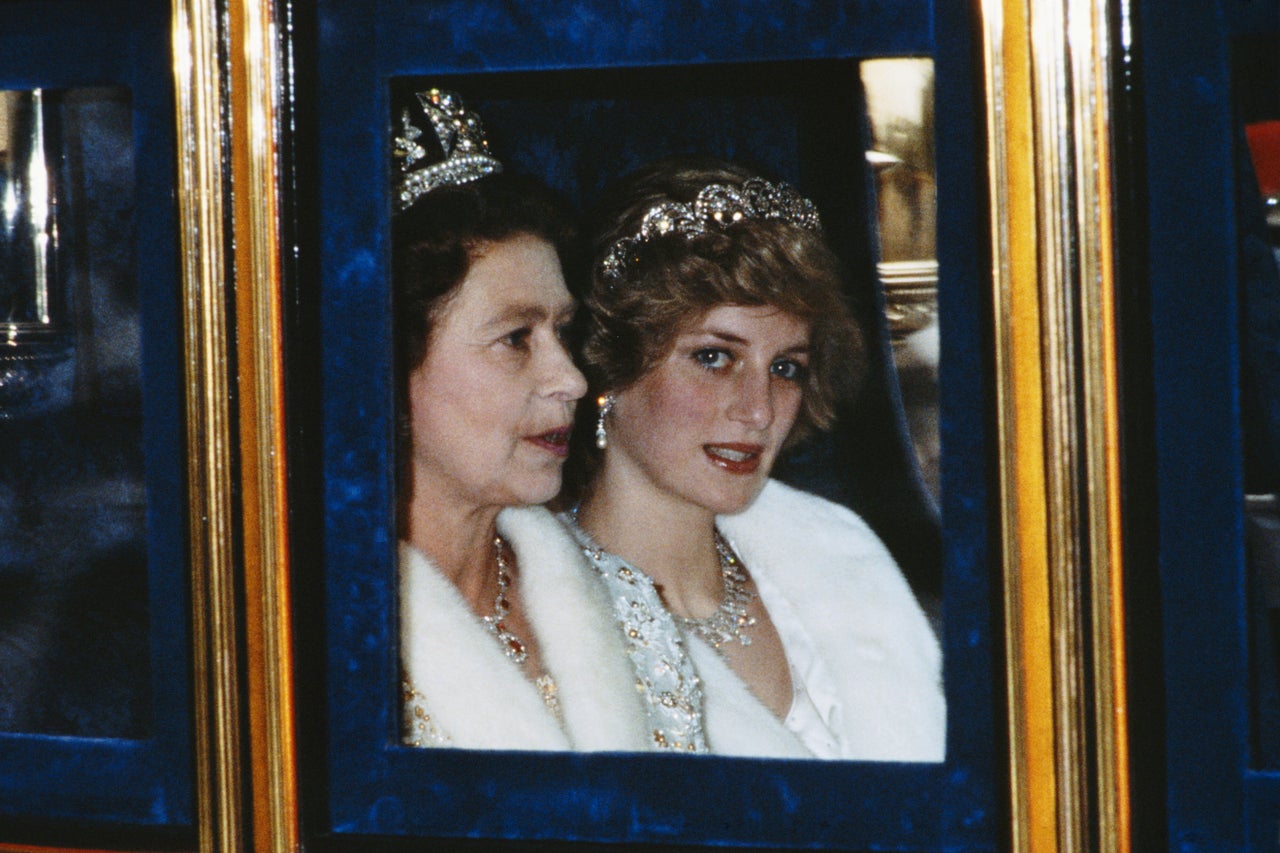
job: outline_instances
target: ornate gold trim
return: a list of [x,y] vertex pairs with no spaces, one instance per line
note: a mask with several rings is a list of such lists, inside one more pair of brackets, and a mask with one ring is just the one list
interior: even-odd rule
[[984,0],[982,7],[996,311],[997,395],[1004,552],[1013,850],[1021,851],[1081,850],[1126,851],[1129,844],[1127,739],[1125,731],[1124,653],[1119,491],[1118,412],[1109,133],[1109,27],[1105,0],[1060,0],[1059,4],[1014,0]]
[[[173,10],[174,65],[179,130],[178,183],[186,314],[192,558],[198,829],[201,851],[299,850],[287,537],[277,122],[280,50],[272,0],[176,0]],[[235,596],[233,486],[239,475],[244,569],[244,613],[238,610]],[[236,396],[231,393],[228,300],[235,294],[236,352],[240,373]],[[240,432],[232,434],[232,405],[238,406]],[[241,709],[247,709],[248,733],[241,731]],[[248,668],[239,670],[241,641]],[[237,251],[229,256],[228,233]],[[237,439],[240,468],[235,469]]]
[[280,263],[279,96],[282,91],[279,32],[273,0],[229,0],[232,125],[239,129],[232,138],[231,159],[235,196],[236,285],[238,361],[240,368],[240,417],[242,504],[244,519],[245,606],[251,789],[253,793],[254,849],[283,853],[299,849],[290,594],[287,513],[284,371]]
[[982,7],[992,240],[999,466],[1004,550],[1004,605],[1009,713],[1011,822],[1012,849],[1016,851],[1047,851],[1055,847],[1056,775],[1043,769],[1054,767],[1047,569],[1047,545],[1044,521],[1046,489],[1041,453],[1043,445],[1037,254],[1034,229],[1036,206],[1030,76],[1030,47],[1023,3],[985,0]]
[[[1094,759],[1098,767],[1096,796],[1098,848],[1103,853],[1128,853],[1131,845],[1124,596],[1121,514],[1120,401],[1118,373],[1114,209],[1110,112],[1112,108],[1111,20],[1107,0],[1072,0],[1068,14],[1068,42],[1072,58],[1072,86],[1079,94],[1074,100],[1077,162],[1094,167],[1077,171],[1079,252],[1081,267],[1083,408],[1085,431],[1086,508],[1091,606],[1092,675],[1095,728]],[[1118,4],[1127,15],[1127,0]]]
[[241,814],[240,718],[234,565],[232,492],[234,464],[229,365],[222,159],[223,108],[220,83],[218,12],[216,0],[173,0],[172,32],[177,124],[177,190],[183,282],[191,555],[197,826],[201,851],[244,849]]

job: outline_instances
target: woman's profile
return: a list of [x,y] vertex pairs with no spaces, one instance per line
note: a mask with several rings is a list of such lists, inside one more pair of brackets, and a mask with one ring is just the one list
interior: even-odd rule
[[726,162],[685,159],[659,162],[622,181],[597,218],[586,307],[590,317],[580,360],[598,405],[580,492],[567,517],[609,589],[641,683],[691,660],[699,677],[698,687],[678,695],[679,701],[702,704],[705,747],[712,753],[873,760],[938,761],[943,759],[945,724],[938,643],[900,570],[873,531],[852,511],[768,478],[779,453],[810,431],[831,426],[838,397],[848,392],[862,365],[861,337],[842,298],[842,270],[824,240],[816,208],[787,184],[769,182]]
[[490,153],[478,118],[453,94],[434,89],[419,93],[398,118],[392,248],[399,438],[398,452],[400,624],[404,741],[408,745],[492,749],[638,750],[648,747],[646,720],[607,600],[572,539],[541,504],[559,492],[575,407],[587,386],[565,347],[565,334],[577,306],[566,286],[560,260],[573,231],[557,198],[538,181],[505,173]]

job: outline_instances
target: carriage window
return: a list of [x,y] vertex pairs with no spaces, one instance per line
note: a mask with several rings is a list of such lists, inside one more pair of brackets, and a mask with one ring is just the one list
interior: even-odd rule
[[[613,189],[631,171],[696,151],[680,168],[662,164],[650,179],[680,202],[698,190],[677,185],[674,175],[702,185],[733,180],[717,170],[744,164],[745,174],[758,175],[798,188],[799,195],[813,195],[824,225],[797,242],[798,266],[808,278],[790,294],[775,273],[758,283],[750,276],[756,267],[743,265],[734,286],[774,294],[788,305],[820,298],[819,288],[830,288],[832,302],[848,301],[857,317],[846,325],[813,326],[814,334],[841,334],[857,341],[859,327],[866,341],[865,356],[850,348],[848,365],[842,362],[836,371],[857,371],[859,361],[865,361],[867,377],[852,406],[839,402],[839,421],[829,435],[816,431],[779,464],[776,478],[814,494],[784,498],[781,485],[765,483],[770,469],[760,471],[757,496],[722,510],[716,528],[726,536],[722,557],[741,567],[736,587],[726,584],[725,601],[740,602],[746,626],[708,640],[720,654],[696,663],[705,695],[714,695],[715,675],[724,667],[746,666],[733,656],[739,644],[722,648],[726,635],[745,647],[755,632],[774,631],[792,666],[792,687],[801,697],[872,681],[876,677],[847,663],[858,656],[850,652],[851,635],[837,641],[809,627],[810,653],[826,661],[827,672],[805,681],[798,676],[796,626],[784,620],[823,622],[819,600],[840,595],[840,579],[884,574],[900,584],[904,574],[919,599],[904,591],[901,599],[887,593],[878,606],[881,612],[901,607],[900,618],[876,648],[894,650],[889,656],[917,648],[930,665],[917,672],[904,665],[892,666],[883,678],[883,706],[911,695],[908,703],[919,720],[906,713],[892,715],[903,725],[903,744],[895,751],[881,751],[887,724],[852,723],[854,711],[846,711],[847,727],[826,723],[831,742],[805,743],[806,750],[794,752],[761,744],[758,748],[727,746],[729,735],[708,730],[704,746],[686,721],[655,720],[646,728],[664,748],[695,748],[715,754],[932,761],[943,760],[944,713],[937,659],[939,555],[934,547],[919,548],[921,542],[937,545],[936,491],[938,458],[936,288],[932,122],[932,61],[911,59],[839,63],[740,66],[694,73],[688,69],[660,69],[601,79],[601,75],[567,74],[565,84],[546,85],[541,91],[584,92],[587,96],[532,99],[524,95],[536,75],[510,75],[498,79],[460,78],[450,81],[403,77],[392,82],[390,122],[396,162],[392,243],[393,315],[397,362],[395,397],[401,402],[396,424],[407,424],[412,453],[399,446],[399,531],[414,538],[399,549],[401,657],[406,742],[416,745],[529,748],[518,742],[508,744],[492,734],[503,729],[492,721],[476,726],[486,697],[459,703],[458,719],[451,719],[448,699],[464,690],[447,679],[457,664],[440,658],[474,653],[494,658],[491,639],[468,646],[460,637],[444,638],[445,615],[434,612],[445,597],[434,586],[436,566],[422,555],[449,551],[434,540],[428,519],[476,474],[453,460],[479,458],[485,447],[475,426],[463,432],[466,446],[450,449],[452,420],[462,421],[484,403],[473,393],[466,398],[466,408],[456,405],[431,372],[454,370],[461,359],[444,344],[473,313],[482,318],[497,310],[482,274],[490,253],[477,260],[459,283],[437,282],[435,268],[422,265],[419,246],[436,246],[427,228],[438,228],[436,183],[450,180],[436,163],[450,164],[467,179],[442,196],[452,205],[457,194],[483,195],[497,178],[487,177],[494,166],[483,158],[507,162],[507,171],[544,178],[575,208],[591,211],[613,192],[629,199],[628,190]],[[530,517],[547,523],[535,539],[543,549],[558,536],[573,547],[567,528],[583,538],[601,534],[575,514],[580,526],[568,520],[573,507],[582,507],[585,519],[601,491],[610,489],[617,454],[648,453],[655,444],[650,435],[662,435],[662,443],[676,446],[688,439],[677,421],[660,416],[661,409],[636,409],[653,403],[636,401],[627,415],[614,418],[596,397],[617,394],[621,410],[627,407],[632,387],[649,380],[649,374],[624,380],[616,387],[580,387],[575,442],[564,437],[564,485],[524,478],[514,461],[501,470],[529,491],[517,494],[524,504],[546,503],[565,512],[560,526],[546,513]],[[637,330],[652,328],[648,314],[683,298],[691,301],[683,310],[691,315],[700,304],[678,293],[666,294],[658,276],[650,277],[643,250],[636,248],[625,291],[620,291],[592,266],[582,271],[565,264],[569,287],[578,292],[587,310],[608,314],[618,326],[638,331],[591,338],[575,353],[586,376],[599,376],[615,356],[610,340],[636,341],[639,347],[658,346]],[[563,695],[574,671],[554,661],[556,633],[530,616],[522,629],[518,624],[524,595],[534,600],[539,569],[533,544],[508,531],[505,515],[496,520],[500,581],[514,560],[525,580],[499,587],[499,609],[488,620],[512,660],[530,670],[527,640],[531,635],[544,652],[542,683],[555,683]],[[613,614],[645,650],[658,643],[653,636],[677,636],[677,624],[701,638],[706,620],[686,618],[675,609],[671,620],[659,599],[669,584],[658,574],[652,600],[644,583],[610,591],[610,598],[643,603],[648,634],[630,623],[632,609]],[[879,538],[861,528],[832,526],[823,541],[789,542],[785,523],[769,529],[761,520],[783,513],[814,514],[826,499],[843,503],[862,516]],[[620,570],[632,579],[648,569],[635,555],[613,555],[603,548],[586,549],[606,583]],[[809,554],[812,562],[829,566],[831,573],[811,587],[795,579],[804,573],[797,569],[779,570],[778,550]],[[444,312],[423,311],[420,280],[458,288]],[[754,231],[723,229],[735,252],[768,256]],[[418,312],[435,320],[431,341],[452,357],[443,361],[406,344],[424,338]],[[653,485],[676,490],[691,512],[704,497],[694,490],[679,491],[678,478],[653,474]],[[657,657],[659,671],[692,671],[702,645],[692,642],[691,659]],[[565,288],[552,282],[538,290],[525,280],[521,300],[549,299]],[[541,748],[579,748],[570,729],[567,741],[551,727]],[[845,141],[811,116],[841,114]],[[828,275],[818,264],[828,245],[845,263]],[[865,541],[885,557],[852,557],[852,543]],[[602,651],[602,660],[592,668],[594,681],[603,686],[611,661]],[[841,148],[854,156],[826,161],[810,152]],[[528,264],[527,249],[499,242],[498,247]],[[644,503],[644,490],[612,494],[616,500]],[[874,729],[883,736],[875,746],[861,744],[858,733]],[[521,695],[528,693],[521,679],[510,679],[500,687]],[[625,222],[644,213],[646,202],[627,214],[611,213]],[[617,691],[629,694],[633,677],[623,672]],[[732,327],[747,340],[764,329]],[[808,730],[788,716],[786,726],[809,737]],[[627,294],[625,308],[608,302],[619,291]],[[699,460],[671,456],[670,464],[691,466]],[[495,399],[489,421],[494,424],[504,405]],[[612,655],[621,660],[625,652],[640,661],[637,650],[618,649]],[[632,298],[639,292],[653,292],[654,299],[643,303]],[[540,340],[536,323],[527,334],[532,347]],[[702,166],[708,153],[727,165]],[[655,681],[651,691],[679,690]],[[637,679],[647,674],[650,663],[638,664]],[[638,748],[629,740],[614,747],[623,751]],[[578,158],[574,169],[562,167],[571,154]],[[588,155],[609,152],[612,156],[597,162]],[[692,253],[706,250],[685,239]],[[586,215],[587,229],[602,227]],[[758,214],[750,206],[742,216],[749,219]],[[432,486],[438,480],[449,483],[449,490]],[[840,96],[817,96],[811,92],[838,92]],[[680,93],[655,99],[651,92]],[[581,152],[573,150],[574,140],[583,140]],[[466,668],[467,673],[484,668],[477,663]],[[468,172],[478,155],[482,166]],[[558,298],[571,305],[567,290]],[[466,491],[466,500],[478,499],[476,493]],[[606,637],[586,644],[598,648]],[[556,152],[557,160],[545,159],[548,151]],[[689,216],[697,218],[696,208],[691,203]],[[532,701],[530,716],[541,710]],[[419,493],[429,496],[431,503],[419,500]],[[614,538],[606,528],[603,542]],[[488,203],[497,209],[501,196]],[[563,583],[557,594],[569,595]],[[870,152],[861,147],[870,138]],[[488,665],[495,671],[503,660]],[[475,684],[469,674],[465,687]]]
[[134,150],[130,93],[122,88],[0,90],[0,731],[96,737],[142,737],[149,731],[150,681],[139,303],[134,253]]
[[1280,335],[1274,310],[1280,296],[1280,89],[1276,87],[1277,62],[1272,39],[1242,38],[1235,43],[1233,60],[1236,121],[1236,195],[1241,357],[1241,411],[1244,442],[1244,501],[1253,669],[1253,765],[1265,769],[1280,769],[1280,423],[1275,415],[1280,409]]
[[[325,665],[308,684],[329,711],[312,735],[326,766],[316,794],[328,805],[327,824],[338,835],[513,837],[671,843],[930,847],[953,830],[937,804],[950,798],[956,769],[999,760],[990,743],[990,668],[988,446],[980,427],[988,403],[979,373],[929,354],[935,324],[963,351],[979,353],[984,270],[935,250],[931,68],[923,61],[881,86],[873,56],[927,56],[933,48],[929,4],[909,4],[909,15],[869,13],[847,27],[826,15],[785,17],[796,26],[780,30],[751,14],[722,15],[732,4],[710,4],[696,15],[660,12],[642,36],[627,18],[581,17],[577,6],[546,3],[537,28],[499,13],[478,29],[438,16],[435,4],[396,0],[378,17],[355,15],[342,3],[320,3],[320,21],[336,38],[318,50],[319,79],[342,82],[341,93],[319,105],[317,354],[322,378],[304,401],[323,414],[322,429],[310,435],[324,489],[312,508],[322,519],[323,592]],[[645,744],[602,750],[549,745],[534,751],[446,741],[452,748],[427,749],[468,724],[482,713],[458,714],[452,730],[435,709],[454,697],[412,684],[431,723],[406,735],[404,651],[417,636],[413,595],[403,595],[405,557],[396,520],[406,483],[397,480],[397,455],[413,424],[397,417],[396,347],[401,227],[395,153],[436,152],[435,123],[417,115],[418,95],[433,88],[458,94],[481,119],[494,157],[510,172],[538,178],[560,193],[591,229],[618,216],[596,210],[618,179],[668,156],[705,155],[739,164],[812,200],[840,267],[837,276],[863,331],[867,368],[855,399],[836,405],[829,432],[814,431],[779,454],[770,485],[842,505],[859,515],[901,571],[894,593],[923,605],[911,610],[911,636],[937,638],[918,659],[941,668],[944,692],[917,706],[939,709],[945,719],[929,755],[780,761],[730,751],[671,757],[675,787],[635,785],[636,774],[657,767]],[[519,538],[531,524],[471,563],[496,580],[504,567],[526,568]],[[601,395],[580,390],[574,438],[597,447]],[[843,613],[820,619],[833,596],[796,605],[787,630],[818,623],[871,625]],[[608,453],[642,444],[615,410],[604,417]],[[939,184],[971,182],[966,157],[939,157]],[[593,50],[566,56],[559,47],[565,26],[591,32]],[[945,497],[927,468],[940,458],[930,433],[948,436]],[[460,34],[448,49],[424,53],[419,33],[434,29]],[[444,671],[459,645],[424,645],[420,659]],[[872,98],[904,110],[911,129],[870,107]],[[817,536],[772,558],[801,564]],[[520,721],[546,716],[531,685]],[[496,595],[486,591],[468,615],[498,613]],[[944,384],[953,406],[947,430],[935,405]],[[822,792],[868,792],[856,809]],[[477,631],[473,647],[491,657],[498,640]],[[652,828],[677,813],[682,824],[659,839]],[[943,516],[949,535],[966,547],[943,554]],[[938,141],[969,151],[967,131]],[[957,315],[934,316],[935,290]],[[582,793],[609,806],[584,816]],[[758,728],[774,731],[787,720],[775,713]],[[739,554],[748,571],[771,563]],[[478,680],[500,670],[461,667]],[[529,632],[507,625],[528,651]],[[944,116],[948,113],[961,98],[938,99]],[[583,287],[580,258],[569,285]],[[969,210],[970,196],[957,196],[954,210]],[[744,802],[761,823],[736,815]],[[906,375],[915,369],[923,377],[908,391]],[[821,518],[850,518],[841,508]],[[947,613],[940,618],[945,573]]]

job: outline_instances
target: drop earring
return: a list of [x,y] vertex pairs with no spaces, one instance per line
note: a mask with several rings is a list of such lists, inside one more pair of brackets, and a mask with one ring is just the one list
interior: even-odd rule
[[599,412],[596,430],[596,447],[602,450],[607,447],[607,435],[605,421],[607,415],[611,412],[614,405],[615,399],[612,394],[606,394],[599,397],[597,401]]

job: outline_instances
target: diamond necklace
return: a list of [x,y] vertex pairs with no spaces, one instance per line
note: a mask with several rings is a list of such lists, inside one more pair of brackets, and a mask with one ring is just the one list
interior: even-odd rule
[[494,613],[481,619],[499,641],[506,656],[518,664],[523,664],[527,658],[527,650],[522,640],[506,627],[505,620],[510,611],[510,604],[507,598],[507,593],[511,580],[504,554],[506,544],[500,535],[495,535],[494,542],[496,554],[498,589],[494,603]]
[[739,561],[717,529],[715,535],[715,546],[719,557],[723,588],[723,595],[720,605],[712,615],[699,619],[672,614],[678,624],[705,640],[718,650],[721,645],[736,639],[743,645],[750,645],[751,640],[744,630],[756,624],[756,618],[747,614],[747,608],[757,595],[747,588],[747,576]]

